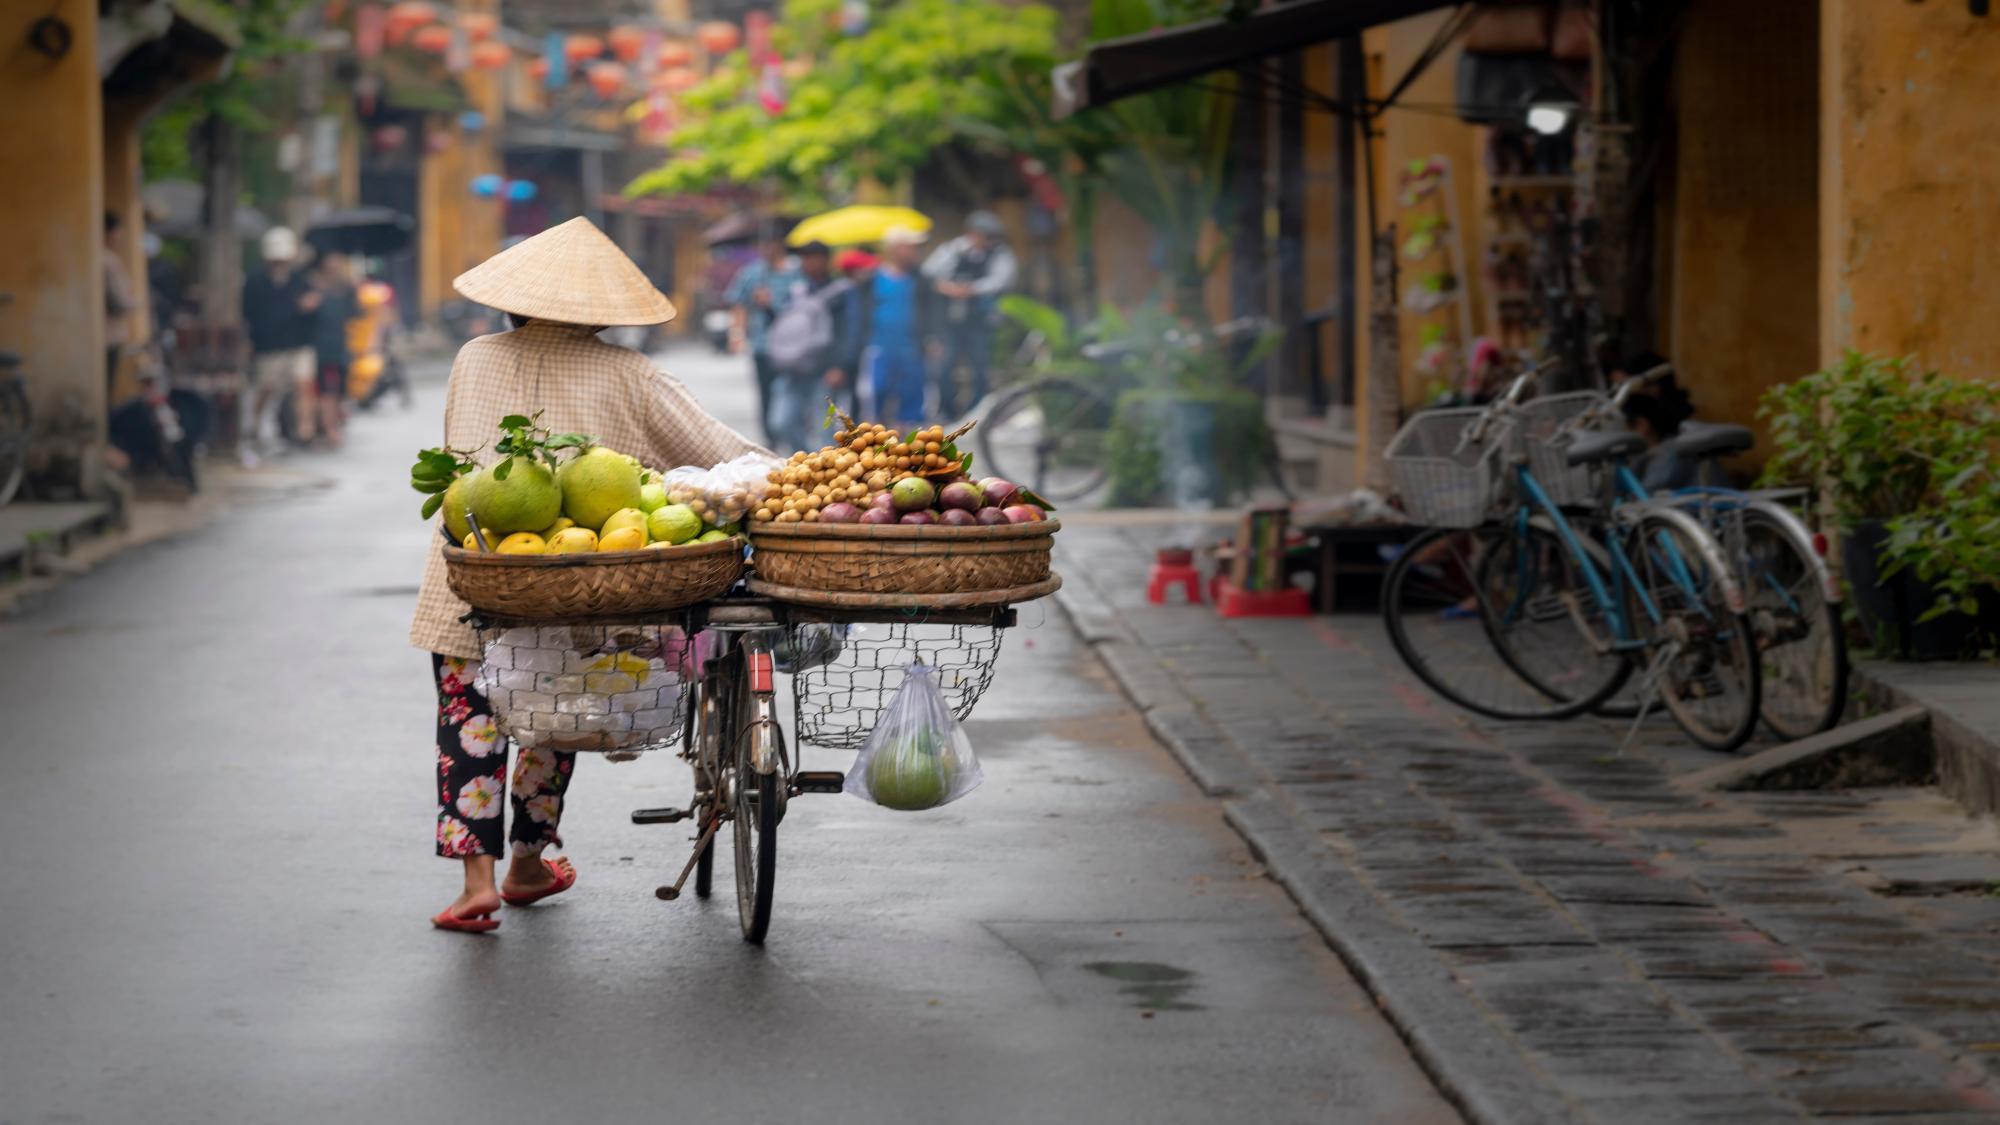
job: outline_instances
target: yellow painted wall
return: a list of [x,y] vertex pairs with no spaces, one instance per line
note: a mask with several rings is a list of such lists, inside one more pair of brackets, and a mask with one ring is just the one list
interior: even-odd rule
[[1813,34],[1818,0],[1765,0],[1753,6],[1729,0],[1697,0],[1690,4],[1676,56],[1675,97],[1677,127],[1667,351],[1703,419],[1754,424],[1758,396],[1770,385],[1796,377],[1818,365],[1818,297],[1817,37]]
[[1895,355],[1908,353],[1958,375],[2000,378],[2000,317],[1994,314],[1992,293],[2000,279],[2000,183],[1994,105],[2000,97],[2000,16],[1974,17],[1963,3],[1886,3],[1881,0],[1821,0],[1821,74],[1820,357],[1830,360],[1848,346]]
[[[102,286],[99,253],[103,200],[100,85],[96,69],[96,0],[49,0],[39,4],[0,4],[0,114],[0,150],[13,173],[0,180],[0,291],[13,295],[12,303],[0,308],[0,342],[22,354],[33,393],[44,403],[73,390],[88,418],[103,418]],[[64,19],[76,34],[72,48],[62,60],[52,60],[27,46],[27,28],[43,15]]]

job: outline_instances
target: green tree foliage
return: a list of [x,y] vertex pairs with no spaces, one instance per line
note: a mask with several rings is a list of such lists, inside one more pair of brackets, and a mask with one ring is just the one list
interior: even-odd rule
[[774,118],[754,99],[755,76],[739,51],[681,102],[686,120],[670,139],[673,157],[626,188],[633,195],[700,191],[719,184],[774,184],[792,203],[815,204],[843,193],[864,177],[895,183],[956,140],[1004,140],[1020,119],[1006,83],[1042,81],[1056,60],[1055,13],[1041,4],[1008,5],[991,0],[903,0],[876,8],[871,25],[859,36],[845,37],[836,28],[839,0],[787,0],[773,37],[786,57],[813,57],[813,70],[789,85],[785,107]]
[[141,138],[141,155],[145,179],[193,178],[196,174],[189,141],[195,125],[213,114],[248,133],[266,130],[272,123],[262,107],[269,103],[270,62],[278,56],[307,49],[311,44],[288,31],[294,18],[310,0],[238,0],[225,6],[237,22],[242,38],[222,78],[184,91],[146,120]]

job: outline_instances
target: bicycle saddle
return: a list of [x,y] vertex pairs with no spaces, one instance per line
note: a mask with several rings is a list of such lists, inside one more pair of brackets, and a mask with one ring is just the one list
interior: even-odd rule
[[1567,464],[1580,465],[1617,460],[1644,452],[1647,444],[1639,435],[1627,430],[1586,431],[1575,434],[1566,451]]
[[1676,449],[1693,456],[1717,456],[1745,451],[1754,446],[1754,434],[1748,427],[1731,424],[1692,421],[1683,424],[1678,434],[1668,442]]

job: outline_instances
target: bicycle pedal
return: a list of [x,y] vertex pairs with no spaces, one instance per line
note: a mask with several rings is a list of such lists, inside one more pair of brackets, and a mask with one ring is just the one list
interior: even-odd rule
[[666,807],[634,810],[631,814],[631,821],[636,824],[671,824],[690,817],[690,811],[685,809]]
[[843,791],[845,775],[842,771],[800,771],[793,776],[793,783],[799,793],[837,793]]

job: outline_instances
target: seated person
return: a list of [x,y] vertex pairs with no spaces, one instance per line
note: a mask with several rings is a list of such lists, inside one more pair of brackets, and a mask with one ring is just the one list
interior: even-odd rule
[[1643,484],[1651,492],[1666,492],[1699,484],[1699,462],[1694,458],[1664,443],[1678,431],[1682,419],[1676,416],[1675,408],[1654,395],[1635,393],[1624,402],[1623,411],[1628,427],[1646,441],[1650,451],[1637,470]]

